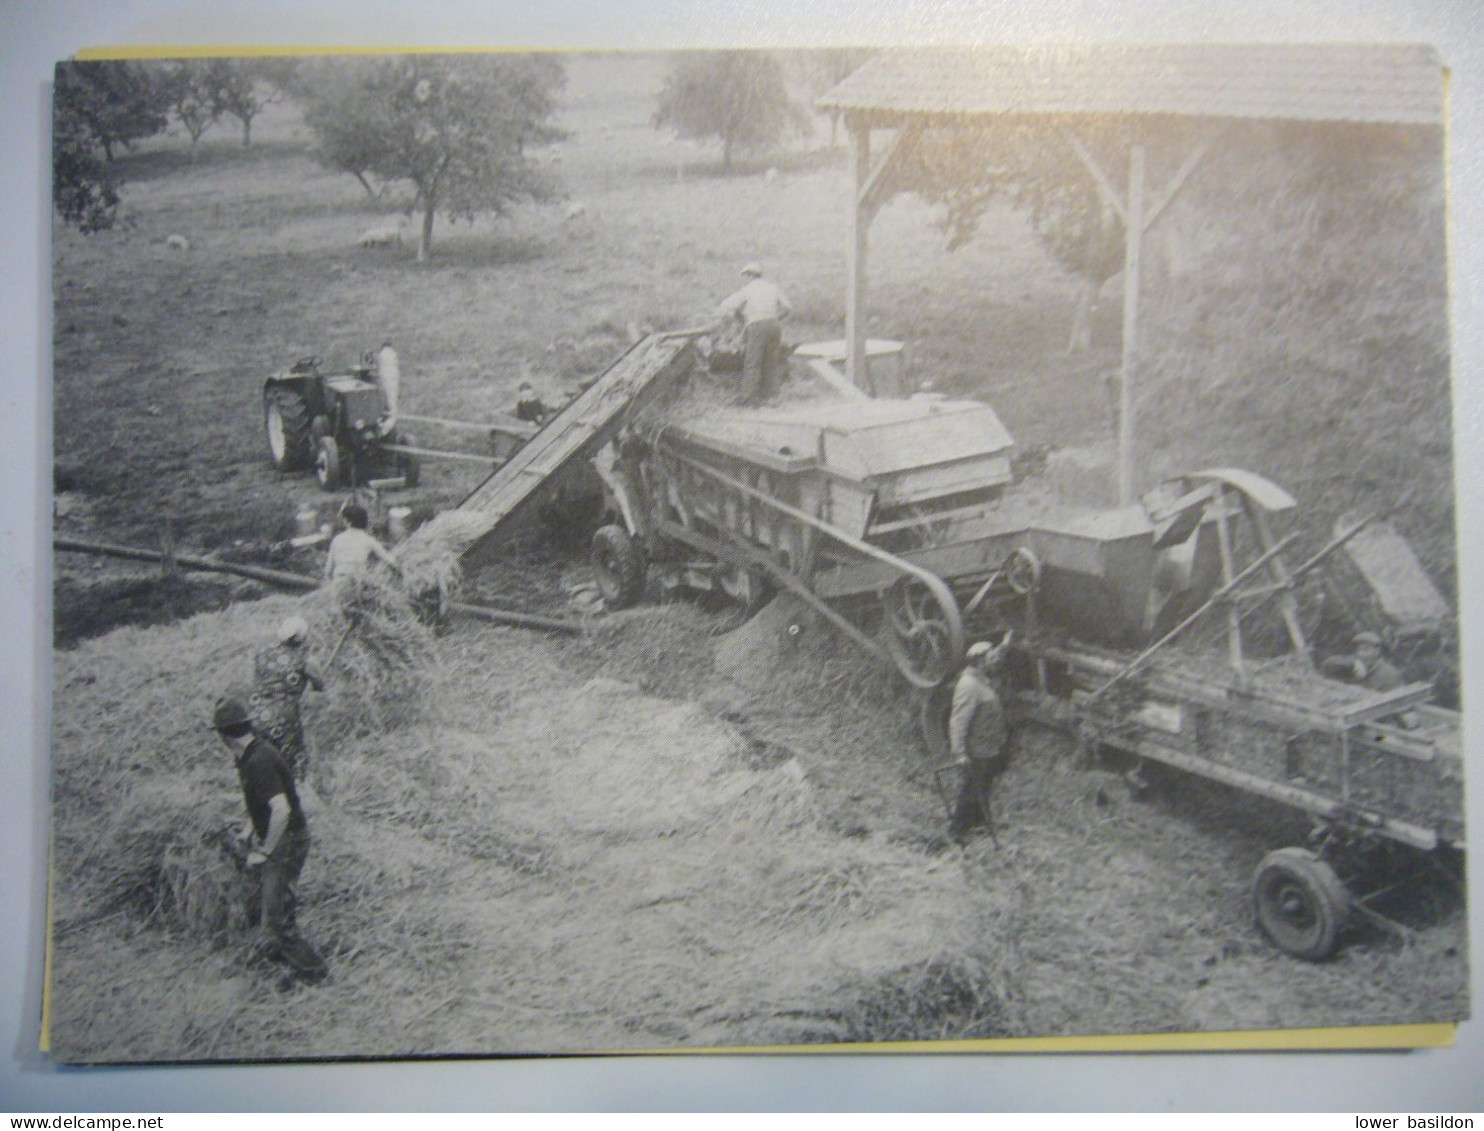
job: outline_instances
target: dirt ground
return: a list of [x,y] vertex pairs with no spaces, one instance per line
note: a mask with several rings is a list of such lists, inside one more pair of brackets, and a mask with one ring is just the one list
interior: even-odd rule
[[[737,634],[713,638],[705,614],[682,604],[611,619],[573,642],[464,623],[437,643],[443,661],[429,715],[381,733],[358,732],[324,751],[302,922],[334,970],[326,986],[283,990],[230,933],[199,930],[201,908],[159,878],[212,873],[196,836],[157,844],[144,834],[223,822],[241,807],[227,758],[198,725],[223,685],[244,678],[252,649],[292,602],[251,581],[204,580],[58,553],[54,573],[56,662],[53,838],[58,851],[54,1039],[63,1060],[131,1060],[367,1056],[1348,1025],[1461,1017],[1467,1008],[1467,938],[1458,902],[1429,886],[1407,911],[1411,937],[1361,928],[1333,962],[1310,966],[1278,955],[1250,923],[1250,872],[1271,846],[1302,841],[1305,829],[1226,790],[1161,779],[1136,802],[1114,767],[1081,764],[1062,735],[1025,731],[1001,788],[996,835],[961,851],[943,839],[944,808],[902,690],[824,638],[796,645],[767,614]],[[571,62],[559,164],[577,219],[560,204],[437,230],[433,260],[416,265],[410,249],[358,250],[355,237],[393,211],[313,161],[292,106],[270,107],[245,150],[224,130],[207,136],[194,163],[182,138],[150,140],[125,159],[127,227],[89,237],[58,227],[54,251],[56,533],[317,571],[318,555],[282,546],[305,504],[328,519],[339,499],[267,466],[260,415],[261,379],[307,353],[344,365],[388,335],[398,344],[409,412],[472,420],[509,407],[527,369],[550,401],[611,360],[634,327],[687,325],[733,288],[740,263],[760,257],[796,303],[792,340],[840,337],[848,181],[844,157],[816,135],[725,179],[714,155],[649,128],[662,59],[596,56]],[[871,333],[911,341],[915,374],[991,400],[1025,453],[1105,439],[1111,421],[1100,375],[1117,365],[1117,303],[1103,301],[1089,355],[1063,352],[1076,289],[1011,209],[993,211],[975,241],[950,255],[921,200],[899,195],[872,228]],[[1266,450],[1262,398],[1214,381],[1181,440],[1207,463],[1254,467],[1291,486],[1344,483],[1354,450],[1392,442],[1339,414],[1306,446]],[[470,580],[482,599],[558,612],[586,575],[582,557],[544,550]],[[466,465],[428,464],[421,487],[395,498],[421,518],[460,499],[479,479]],[[102,909],[97,848],[125,843],[144,863],[130,898]],[[1399,450],[1377,465],[1426,465],[1420,493],[1448,480],[1447,450]],[[1430,540],[1423,560],[1436,578],[1452,577],[1451,527]],[[311,734],[340,718],[334,691],[308,710]]]

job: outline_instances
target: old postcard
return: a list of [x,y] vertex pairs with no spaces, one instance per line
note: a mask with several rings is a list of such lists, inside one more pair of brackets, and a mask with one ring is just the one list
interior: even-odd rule
[[67,1063],[379,1058],[1301,1030],[1456,1022],[1469,1013],[1441,65],[1428,47],[1356,45],[312,56],[64,61],[54,89],[54,644],[50,1050]]

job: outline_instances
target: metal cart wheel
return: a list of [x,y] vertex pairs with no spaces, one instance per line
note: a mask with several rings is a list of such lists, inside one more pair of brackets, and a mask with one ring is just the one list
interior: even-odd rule
[[1255,917],[1259,926],[1275,945],[1289,954],[1310,961],[1320,961],[1332,955],[1349,916],[1350,898],[1348,891],[1329,865],[1304,848],[1289,847],[1269,853],[1258,866],[1254,876],[1253,893]]
[[615,609],[624,609],[636,604],[643,595],[647,577],[647,568],[642,551],[623,527],[615,525],[605,525],[597,530],[593,537],[591,549],[591,560],[597,585],[609,607]]

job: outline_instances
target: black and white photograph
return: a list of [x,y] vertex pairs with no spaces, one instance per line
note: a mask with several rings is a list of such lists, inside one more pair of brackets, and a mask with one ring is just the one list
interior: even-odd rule
[[993,1040],[1347,1029],[1464,1021],[1470,1005],[1450,344],[1444,65],[1433,47],[1382,43],[219,55],[61,60],[52,90],[51,677],[48,1042],[61,1064],[286,1061],[898,1045],[932,1049]]

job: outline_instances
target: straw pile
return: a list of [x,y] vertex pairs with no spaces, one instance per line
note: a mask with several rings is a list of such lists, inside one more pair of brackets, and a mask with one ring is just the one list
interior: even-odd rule
[[349,692],[340,698],[341,714],[331,732],[337,740],[349,733],[365,733],[403,724],[419,718],[426,709],[440,671],[432,630],[423,621],[407,587],[398,580],[376,570],[361,577],[341,581],[306,598],[304,614],[310,623],[312,635],[331,649],[325,674]]
[[406,590],[420,598],[436,594],[439,609],[455,594],[462,579],[460,557],[489,526],[488,519],[479,514],[460,510],[442,511],[422,525],[394,550]]
[[[736,728],[692,704],[653,700],[619,677],[622,663],[642,672],[687,670],[700,653],[664,657],[683,641],[687,608],[632,618],[628,642],[616,627],[598,648],[615,663],[576,684],[565,670],[569,645],[513,630],[468,626],[445,641],[438,719],[347,737],[316,757],[320,806],[309,813],[314,845],[301,889],[301,926],[332,967],[329,983],[285,996],[243,967],[235,879],[204,835],[242,813],[230,756],[200,724],[218,677],[250,661],[251,642],[212,659],[201,620],[123,637],[158,665],[159,695],[129,695],[117,637],[59,658],[57,841],[57,1047],[67,1060],[522,1051],[827,1040],[866,1030],[845,1019],[876,984],[946,963],[974,945],[981,919],[956,867],[881,836],[841,837],[821,811],[812,776],[793,758],[756,765]],[[154,742],[151,727],[170,729],[169,701],[199,679],[204,708],[177,707],[179,742]],[[335,615],[327,593],[315,605],[318,640]],[[283,613],[286,601],[253,608],[255,626]],[[138,734],[140,753],[122,753],[117,734]],[[324,735],[322,714],[306,720],[312,739]],[[222,617],[236,631],[247,627],[236,609]]]
[[[899,690],[814,625],[790,636],[787,610],[768,610],[749,633],[712,639],[693,609],[649,610],[595,634],[579,671],[574,644],[507,628],[470,625],[432,645],[441,655],[437,708],[389,730],[352,726],[339,690],[305,706],[312,741],[336,718],[346,725],[315,755],[322,804],[309,813],[314,842],[301,890],[301,927],[332,968],[323,986],[284,990],[244,961],[229,878],[204,834],[242,811],[229,755],[201,726],[222,681],[246,670],[261,635],[298,602],[276,600],[147,632],[125,631],[56,657],[54,1046],[64,1061],[430,1055],[1388,1022],[1458,1017],[1468,1010],[1466,932],[1456,912],[1407,948],[1355,945],[1321,968],[1279,958],[1253,930],[1246,893],[1254,864],[1275,844],[1297,842],[1255,820],[1242,796],[1198,786],[1134,804],[1114,772],[1081,769],[1070,744],[1043,732],[1023,735],[995,797],[999,847],[987,838],[944,849],[944,817]],[[322,655],[335,611],[326,592],[313,603]],[[706,683],[703,702],[653,698],[638,683],[668,694]]]
[[[356,738],[419,718],[431,701],[438,669],[431,638],[397,587],[375,578],[314,592],[303,598],[273,598],[158,628],[125,629],[56,656],[53,798],[59,870],[81,882],[61,889],[58,920],[63,926],[126,910],[153,916],[167,914],[177,925],[214,934],[226,928],[237,887],[235,870],[212,838],[229,823],[240,826],[242,815],[231,755],[208,727],[212,706],[220,695],[248,696],[255,652],[272,641],[274,627],[291,611],[306,617],[316,658],[322,666],[334,649],[327,695],[307,693],[303,706],[310,746],[331,751]],[[311,759],[328,769],[333,759]]]

